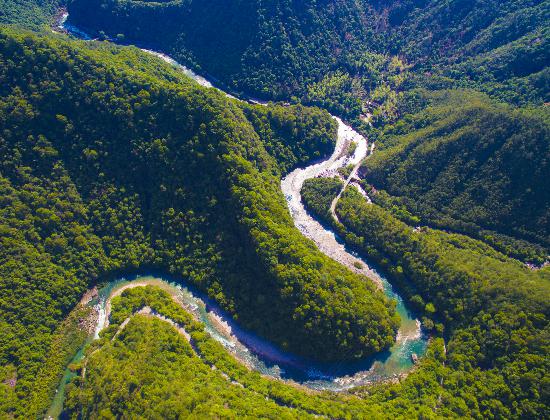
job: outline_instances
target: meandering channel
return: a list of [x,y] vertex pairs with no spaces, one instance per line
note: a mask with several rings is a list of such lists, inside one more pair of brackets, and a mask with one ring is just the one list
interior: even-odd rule
[[[366,139],[337,117],[333,117],[338,122],[338,137],[333,154],[327,160],[291,172],[281,182],[281,187],[296,227],[307,237],[315,242],[320,251],[354,271],[365,275],[383,289],[387,296],[396,301],[401,323],[395,342],[391,349],[372,358],[354,362],[320,363],[302,358],[282,350],[266,340],[242,328],[212,300],[180,279],[172,280],[155,276],[145,276],[111,281],[99,290],[88,304],[93,305],[99,316],[93,338],[97,338],[102,329],[107,325],[111,298],[125,288],[153,284],[165,289],[199,320],[205,324],[207,331],[238,359],[251,368],[274,378],[293,381],[314,389],[339,391],[375,382],[399,377],[407,373],[413,366],[411,355],[423,356],[427,346],[427,337],[422,334],[419,321],[408,311],[401,297],[396,293],[391,284],[364,259],[346,247],[333,231],[323,226],[305,210],[300,193],[304,180],[315,177],[336,175],[339,168],[349,165],[355,165],[352,173],[346,180],[345,187],[349,184],[360,163],[372,149]],[[164,54],[144,49],[170,63],[205,87],[213,87],[209,81]],[[59,416],[63,403],[65,386],[72,374],[67,370],[48,415],[54,417]],[[67,23],[67,14],[63,14],[58,23],[58,28],[82,39],[90,39],[86,33]],[[353,154],[348,156],[348,149],[351,143],[357,144]],[[75,357],[75,361],[82,357],[82,350]]]

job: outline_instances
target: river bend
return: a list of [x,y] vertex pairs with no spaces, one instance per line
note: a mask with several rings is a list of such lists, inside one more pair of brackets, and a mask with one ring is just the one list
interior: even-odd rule
[[[97,338],[102,329],[107,325],[111,298],[125,288],[151,284],[162,287],[170,293],[200,321],[204,323],[208,332],[238,359],[251,368],[274,378],[296,382],[313,389],[338,391],[379,381],[395,379],[407,373],[413,367],[412,354],[422,356],[425,352],[428,340],[421,330],[419,321],[408,311],[402,299],[395,291],[390,283],[363,258],[347,248],[334,232],[321,224],[306,211],[302,201],[300,192],[305,180],[314,177],[338,175],[338,169],[352,164],[355,169],[373,148],[366,139],[337,117],[333,117],[338,123],[338,135],[334,151],[328,159],[303,168],[296,169],[281,180],[281,188],[296,226],[302,234],[313,241],[321,252],[355,272],[364,275],[381,287],[389,298],[396,301],[401,323],[394,345],[389,350],[368,359],[353,362],[321,363],[305,359],[284,351],[273,344],[249,331],[243,329],[213,301],[180,279],[175,281],[152,276],[142,276],[131,279],[117,279],[103,286],[89,303],[95,307],[98,314],[98,320],[93,338]],[[211,82],[166,55],[155,51],[143,49],[148,53],[154,54],[175,67],[204,87],[214,88]],[[54,31],[61,30],[81,39],[91,39],[85,32],[66,22],[68,14],[63,14]],[[71,372],[67,371],[60,385],[49,415],[55,418],[61,410],[65,385],[70,380]],[[355,142],[355,149],[352,155],[348,156],[348,147]],[[344,186],[355,187],[350,176]],[[75,361],[82,357],[82,350],[75,357]],[[247,101],[263,105],[262,101],[250,100]],[[225,92],[227,96],[238,99]]]

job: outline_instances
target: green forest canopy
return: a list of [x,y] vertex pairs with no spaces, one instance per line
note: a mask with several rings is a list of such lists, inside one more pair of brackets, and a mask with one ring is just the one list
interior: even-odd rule
[[177,0],[160,2],[115,0],[72,0],[69,4],[71,20],[96,33],[101,31],[112,37],[153,46],[202,71],[212,75],[233,89],[262,97],[288,100],[292,95],[297,100],[318,104],[353,121],[356,126],[369,129],[364,117],[371,112],[373,122],[378,125],[400,116],[399,104],[407,90],[421,86],[436,89],[458,87],[476,88],[502,100],[516,104],[550,102],[548,65],[550,61],[549,0],[509,0],[505,2],[451,0],[414,1],[410,0],[377,1],[331,0],[294,2],[289,0],[259,1],[189,1]]
[[393,125],[386,125],[378,137],[378,152],[364,162],[360,174],[379,191],[372,196],[380,204],[405,208],[420,217],[415,223],[450,229],[480,238],[512,256],[542,263],[550,253],[550,112],[547,108],[516,109],[490,100],[485,96],[471,91],[454,90],[420,93],[426,103]]
[[446,342],[445,373],[441,378],[440,386],[427,390],[428,384],[424,382],[431,369],[423,366],[409,377],[427,396],[445,392],[435,407],[446,406],[457,416],[480,418],[543,418],[548,407],[548,392],[546,380],[550,366],[547,355],[550,348],[548,339],[550,307],[550,267],[533,272],[516,260],[507,257],[481,242],[465,236],[428,228],[420,229],[408,225],[377,204],[369,204],[354,187],[348,188],[337,203],[336,212],[341,223],[335,223],[326,211],[335,195],[335,185],[342,181],[321,178],[305,181],[303,192],[305,204],[335,228],[347,244],[355,247],[381,266],[412,307],[422,314],[423,328],[431,328],[434,334],[444,336]]
[[[208,417],[312,418],[322,416],[330,418],[382,418],[383,414],[416,416],[427,411],[417,401],[404,406],[402,399],[388,398],[386,393],[392,391],[391,387],[371,388],[374,398],[364,399],[347,394],[323,393],[303,389],[280,381],[268,379],[237,362],[223,347],[205,332],[202,324],[197,322],[165,292],[157,288],[149,286],[126,290],[113,300],[110,326],[88,350],[85,379],[78,375],[69,386],[65,413],[73,418],[122,415],[171,418],[191,416]],[[169,318],[190,335],[190,343],[171,326],[150,316],[134,314],[144,307],[152,308],[152,313]],[[441,358],[441,343],[438,339],[424,360],[424,366],[439,367]],[[417,381],[407,379],[402,388],[413,400]],[[436,371],[432,371],[424,377],[430,382],[437,383]],[[441,416],[452,414],[443,406],[440,411]],[[83,364],[72,367],[78,372],[82,372]]]
[[67,2],[57,0],[0,0],[0,24],[10,24],[17,25],[28,28],[39,29],[48,24],[53,23],[54,15],[59,12],[59,7]]
[[20,413],[25,409],[40,413],[46,401],[39,400],[31,410],[27,404],[33,397],[36,374],[56,379],[56,373],[42,374],[56,330],[86,289],[112,273],[154,267],[184,278],[205,291],[244,326],[299,354],[326,360],[341,360],[367,356],[390,346],[399,323],[393,306],[370,280],[357,276],[326,257],[294,227],[278,184],[283,171],[332,152],[336,122],[324,111],[305,107],[249,106],[227,98],[221,93],[201,87],[159,60],[134,48],[121,48],[99,43],[70,42],[62,38],[3,30],[0,34],[1,67],[0,108],[0,171],[1,205],[0,289],[1,313],[0,364],[6,377],[16,374],[16,388],[1,385],[9,397],[3,411]]
[[[206,371],[202,365],[176,384],[200,390],[193,394],[209,413],[240,416],[247,414],[303,417],[306,413],[340,417],[407,417],[544,418],[548,410],[548,268],[532,272],[508,255],[536,262],[544,260],[548,238],[548,189],[544,182],[548,169],[548,117],[544,108],[513,109],[471,92],[418,93],[415,88],[475,88],[507,103],[535,105],[548,101],[548,1],[454,1],[337,2],[237,2],[225,7],[209,2],[141,2],[72,2],[69,10],[78,23],[123,39],[151,44],[219,78],[233,88],[265,96],[317,104],[344,116],[378,140],[379,150],[365,168],[364,188],[377,187],[370,207],[350,188],[337,207],[342,237],[378,262],[401,289],[407,302],[422,313],[423,325],[447,342],[435,337],[420,367],[400,384],[386,384],[353,391],[362,398],[328,395],[318,398],[250,373],[242,393],[229,390],[221,375],[207,373],[213,387],[197,379]],[[86,314],[74,306],[84,289],[108,273],[150,265],[189,277],[244,323],[287,346],[350,355],[389,344],[396,324],[391,306],[367,284],[319,255],[293,228],[278,187],[278,178],[295,166],[330,153],[335,127],[325,112],[299,107],[254,107],[238,105],[213,92],[206,93],[153,58],[130,49],[46,39],[2,31],[2,91],[0,150],[1,289],[0,413],[41,413],[49,402],[63,367],[85,337],[77,323]],[[135,409],[145,409],[166,385],[164,373],[193,356],[174,330],[139,316],[128,325],[128,333],[89,361],[97,376],[71,391],[72,413],[98,413],[101,407],[89,403],[96,397],[113,413],[136,396],[136,378],[101,369],[102,364],[127,373],[128,364],[119,355],[134,357],[146,368],[152,391]],[[36,27],[51,21],[57,3],[24,1],[0,3],[0,22]],[[328,217],[327,206],[341,184],[335,180],[314,180],[306,184],[303,198],[318,215]],[[379,331],[353,331],[351,341],[332,322],[342,319],[380,325]],[[223,370],[243,383],[243,370],[225,351],[214,348],[208,355],[225,360]],[[318,290],[347,284],[355,285],[353,304]],[[110,379],[128,391],[115,402],[102,391]],[[264,317],[294,320],[265,331]],[[282,407],[260,405],[258,395],[283,402]],[[174,411],[190,407],[169,397],[166,406]],[[464,233],[483,240],[429,228],[413,229],[420,224]],[[204,401],[214,387],[224,398]],[[328,302],[336,311],[333,318],[322,313]],[[365,122],[366,113],[372,114],[375,131]],[[173,364],[173,348],[185,350]],[[160,348],[151,338],[162,331]],[[172,118],[183,109],[187,121]],[[319,323],[308,326],[304,321],[313,317]],[[438,178],[434,189],[426,176]],[[280,306],[265,298],[276,295]],[[470,182],[463,191],[460,179]]]

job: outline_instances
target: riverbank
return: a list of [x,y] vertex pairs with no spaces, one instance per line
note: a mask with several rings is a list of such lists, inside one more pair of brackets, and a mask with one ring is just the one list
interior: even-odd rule
[[[111,299],[131,287],[154,285],[170,288],[187,310],[195,315],[197,320],[205,324],[207,331],[241,362],[264,375],[280,380],[296,382],[312,389],[340,391],[357,386],[399,378],[412,368],[411,353],[423,355],[427,341],[422,335],[417,321],[409,314],[401,300],[402,311],[400,312],[403,322],[398,334],[396,344],[388,351],[368,359],[346,363],[325,364],[303,359],[284,351],[249,331],[244,330],[227,314],[221,311],[213,302],[189,291],[182,278],[177,284],[151,278],[134,280],[134,285],[125,284],[119,279],[105,286],[108,291],[97,291],[98,318],[95,337],[108,325]],[[334,117],[338,124],[338,136],[334,150],[329,159],[292,172],[281,181],[281,186],[296,227],[307,237],[311,239],[323,253],[355,272],[366,276],[364,281],[373,281],[392,299],[400,300],[385,279],[369,266],[368,262],[348,251],[345,244],[330,230],[325,228],[306,212],[301,201],[301,188],[306,178],[337,173],[339,169],[351,163],[356,167],[367,154],[368,141],[339,118]],[[190,71],[164,54],[149,50],[144,50],[171,64],[206,88],[213,86],[206,79]],[[348,149],[353,142],[355,149],[348,157]],[[78,31],[78,28],[70,27],[66,31]],[[92,291],[90,301],[96,301]]]
[[[338,175],[338,169],[350,165],[357,167],[367,155],[368,149],[368,143],[366,139],[347,125],[339,117],[334,117],[338,124],[338,136],[334,151],[330,158],[322,162],[303,168],[296,169],[281,180],[281,188],[286,199],[289,210],[296,226],[302,234],[314,242],[321,252],[345,266],[352,271],[367,277],[376,284],[378,288],[383,289],[383,283],[378,274],[370,267],[368,263],[348,252],[344,243],[340,241],[332,230],[327,229],[306,211],[301,198],[301,190],[305,180],[317,177],[329,177]],[[347,150],[352,142],[357,145],[351,157],[347,157]]]

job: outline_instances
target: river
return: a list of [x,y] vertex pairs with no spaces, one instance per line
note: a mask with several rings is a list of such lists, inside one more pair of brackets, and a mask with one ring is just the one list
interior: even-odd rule
[[[238,359],[251,368],[274,378],[295,382],[312,389],[340,391],[353,387],[404,376],[413,367],[412,354],[422,356],[427,348],[428,338],[422,333],[419,322],[406,307],[402,299],[385,277],[375,270],[368,261],[346,247],[342,240],[331,230],[323,226],[306,211],[301,199],[300,191],[305,180],[314,177],[336,175],[339,168],[352,164],[355,168],[367,156],[369,148],[367,140],[336,116],[338,135],[334,153],[327,159],[304,168],[296,169],[281,180],[281,187],[294,222],[303,235],[314,241],[320,251],[354,271],[365,275],[383,289],[388,297],[396,301],[396,308],[402,320],[394,345],[387,351],[367,359],[353,362],[321,363],[305,359],[284,351],[268,341],[241,327],[213,301],[181,279],[170,279],[157,276],[143,276],[113,280],[100,289],[97,295],[89,304],[95,307],[99,315],[94,337],[89,339],[97,338],[100,332],[108,324],[109,299],[123,288],[147,284],[154,284],[162,287],[176,297],[186,309],[194,314],[197,319],[204,323],[207,331]],[[155,51],[143,49],[147,53],[154,54],[175,67],[204,87],[215,88],[208,80],[164,54]],[[48,416],[57,417],[62,409],[65,385],[71,378],[71,372],[67,370],[59,387]],[[84,40],[91,39],[85,32],[67,22],[67,15],[60,16],[58,29]],[[354,142],[356,146],[352,155],[348,156],[348,146]],[[74,360],[84,357],[81,350]],[[246,99],[250,102],[264,104],[259,101]],[[228,97],[236,98],[225,92]]]

